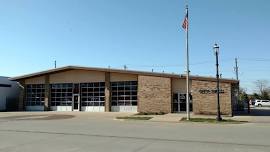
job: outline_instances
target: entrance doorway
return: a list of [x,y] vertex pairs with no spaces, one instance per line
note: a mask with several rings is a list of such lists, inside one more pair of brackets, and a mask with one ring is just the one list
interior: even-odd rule
[[73,111],[80,111],[80,99],[79,94],[73,94]]
[[[182,112],[186,112],[186,94],[180,93],[174,93],[173,98],[173,112],[177,113]],[[190,111],[192,111],[192,97],[190,94]]]

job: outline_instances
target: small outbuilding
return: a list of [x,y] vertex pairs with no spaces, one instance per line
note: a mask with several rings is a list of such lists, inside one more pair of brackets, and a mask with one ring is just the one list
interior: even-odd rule
[[22,91],[21,87],[20,87],[18,82],[9,80],[9,78],[7,77],[0,76],[0,111],[14,111],[18,110],[19,100],[19,96],[21,91]]

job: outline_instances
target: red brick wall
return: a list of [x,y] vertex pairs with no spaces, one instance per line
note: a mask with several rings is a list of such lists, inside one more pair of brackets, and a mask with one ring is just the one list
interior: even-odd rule
[[170,113],[171,111],[171,79],[169,78],[160,77],[148,76],[138,76],[138,112],[155,113],[161,112],[166,113]]
[[[201,93],[200,90],[216,90],[216,82],[207,81],[193,80],[192,81],[192,88],[193,106],[193,110],[194,114],[216,114],[217,110],[217,97],[216,93],[213,92],[209,93]],[[226,115],[230,115],[232,114],[231,101],[231,84],[229,83],[220,83],[220,89],[225,91],[224,92],[220,94],[220,105],[221,113]]]

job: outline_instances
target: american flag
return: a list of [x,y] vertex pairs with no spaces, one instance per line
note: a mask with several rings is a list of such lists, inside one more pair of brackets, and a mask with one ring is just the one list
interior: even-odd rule
[[184,20],[182,24],[182,26],[186,31],[188,28],[188,14],[186,14]]

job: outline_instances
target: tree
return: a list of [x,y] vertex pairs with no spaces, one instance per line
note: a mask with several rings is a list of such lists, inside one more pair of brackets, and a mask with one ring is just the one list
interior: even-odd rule
[[258,95],[262,95],[265,93],[263,92],[267,92],[269,90],[269,86],[268,83],[270,83],[266,80],[258,80],[254,82],[256,87],[256,91],[260,94]]
[[253,101],[254,100],[257,99],[261,99],[261,96],[256,93],[255,92],[252,96]]
[[269,89],[270,91],[269,82],[266,80],[258,80],[254,82],[256,87],[256,92],[258,92],[258,94],[255,94],[254,92],[254,98],[257,99],[270,99],[270,94],[268,93],[270,93]]
[[249,101],[248,94],[247,96],[246,89],[242,88],[240,88],[239,91],[239,100],[242,101]]
[[270,100],[269,95],[267,91],[263,91],[261,95],[261,99],[264,99],[269,100],[269,98]]

